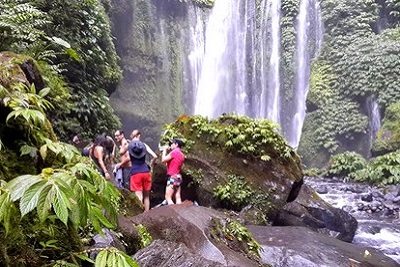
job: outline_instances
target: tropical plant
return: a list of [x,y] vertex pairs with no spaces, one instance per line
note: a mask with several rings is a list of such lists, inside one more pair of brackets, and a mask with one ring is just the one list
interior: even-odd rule
[[245,178],[234,175],[229,175],[226,184],[217,186],[214,190],[214,197],[220,201],[226,208],[240,211],[244,206],[248,205],[251,201],[252,197],[254,194],[252,189],[244,179]]
[[141,248],[145,248],[146,247],[152,242],[152,238],[150,233],[148,231],[144,225],[140,224],[138,226],[138,235],[140,240]]
[[206,139],[210,145],[218,145],[227,149],[227,150],[246,155],[251,155],[264,161],[268,161],[273,157],[279,157],[287,160],[296,155],[292,148],[286,144],[286,142],[278,132],[278,125],[266,119],[253,119],[246,116],[242,116],[234,114],[225,114],[213,120],[201,116],[181,117],[173,123],[164,126],[165,130],[161,142],[166,143],[172,138],[177,137],[181,138],[186,130],[185,128],[188,124],[191,132],[187,134],[191,138],[183,139],[186,149],[190,150],[191,147],[196,144],[196,139]]
[[365,168],[355,172],[353,175],[354,179],[358,181],[361,181],[379,185],[396,184],[400,183],[400,150],[380,156],[379,156],[371,160]]
[[354,172],[364,169],[366,167],[367,163],[363,156],[357,153],[353,152],[343,152],[345,153],[338,154],[331,157],[328,168],[327,169],[325,175],[332,177],[332,176],[354,178]]
[[227,244],[230,247],[235,250],[241,250],[246,253],[250,253],[251,255],[256,257],[256,259],[260,259],[260,252],[263,251],[262,247],[258,243],[252,236],[248,229],[237,221],[228,218],[226,219],[220,219],[222,220],[213,219],[213,225],[211,233],[212,236]]

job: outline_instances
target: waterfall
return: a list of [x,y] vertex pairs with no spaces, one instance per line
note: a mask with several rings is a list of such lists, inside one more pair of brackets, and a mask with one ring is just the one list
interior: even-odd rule
[[[279,123],[280,115],[280,29],[281,6],[280,1],[266,0],[261,1],[262,23],[259,27],[259,33],[255,33],[256,24],[255,5],[254,1],[242,0],[234,1],[220,0],[215,3],[207,23],[205,38],[205,51],[199,81],[196,92],[194,113],[215,118],[222,113],[234,113],[271,119]],[[248,55],[248,50],[253,51],[253,55]],[[253,72],[249,76],[249,69]],[[253,37],[258,34],[258,38]],[[260,53],[259,57],[255,53]]]
[[[205,46],[205,25],[203,17],[200,9],[196,8],[195,6],[191,5],[188,11],[188,16],[190,28],[190,39],[189,41],[191,49],[189,52],[188,58],[189,62],[186,65],[191,67],[185,72],[190,73],[191,86],[190,88],[192,91],[190,92],[192,95],[196,95],[196,91],[193,91],[197,89],[199,85],[199,81],[201,73],[203,62]],[[194,107],[196,103],[196,98],[192,98],[194,99],[192,106]],[[181,34],[184,35],[184,33]]]
[[[287,139],[289,144],[293,147],[297,147],[300,141],[302,128],[306,113],[306,100],[309,87],[310,65],[311,59],[319,50],[322,40],[322,26],[319,9],[319,4],[316,0],[313,8],[310,7],[312,0],[301,0],[300,5],[296,28],[297,29],[296,44],[296,78],[294,88],[295,88],[294,109],[294,113]],[[314,37],[314,52],[309,47],[309,39],[311,35]],[[311,31],[310,27],[314,27],[314,32]],[[314,11],[314,17],[309,15]]]
[[221,0],[216,1],[209,18],[207,24],[205,44],[205,50],[196,96],[194,113],[210,117],[216,117],[225,112],[226,113],[236,112],[241,114],[245,114],[247,97],[246,90],[246,56],[245,52],[246,46],[246,30],[247,26],[246,19],[241,10],[243,0],[233,1]]
[[372,96],[367,98],[366,103],[369,120],[369,127],[370,147],[371,147],[376,137],[378,132],[381,127],[381,119],[380,115],[379,106],[375,96]]
[[193,113],[213,118],[225,113],[235,113],[260,118],[266,118],[281,124],[286,138],[291,146],[297,147],[301,136],[302,127],[306,112],[306,101],[309,84],[310,66],[311,59],[316,56],[322,41],[322,25],[319,4],[317,0],[301,0],[296,25],[296,65],[293,89],[293,95],[290,100],[283,102],[281,78],[283,75],[281,57],[282,50],[281,29],[281,0],[261,0],[257,6],[255,0],[239,0],[235,1],[219,0],[215,4],[211,11],[205,24],[198,14],[192,13],[197,22],[190,22],[192,38],[189,59],[192,77],[191,83],[194,99],[194,106]]
[[280,122],[280,118],[279,114],[280,110],[280,106],[279,102],[280,98],[280,20],[281,0],[272,0],[271,11],[271,40],[272,44],[270,62],[269,79],[269,83],[268,90],[272,91],[271,97],[268,97],[267,106],[267,113],[265,117],[279,123]]
[[[256,117],[267,118],[279,123],[280,121],[280,39],[280,17],[281,13],[280,11],[281,7],[280,0],[275,1],[267,0],[263,0],[261,3],[262,25],[260,25],[260,31],[259,35],[260,44],[258,48],[260,55],[260,74],[259,72],[260,79],[261,91],[258,116]],[[254,73],[258,73],[256,69]]]

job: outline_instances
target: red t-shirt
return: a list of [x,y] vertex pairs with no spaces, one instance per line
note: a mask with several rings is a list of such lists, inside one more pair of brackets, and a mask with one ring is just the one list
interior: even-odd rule
[[167,175],[172,176],[180,173],[184,160],[185,160],[184,155],[181,151],[180,148],[177,147],[170,152],[171,160],[167,162]]

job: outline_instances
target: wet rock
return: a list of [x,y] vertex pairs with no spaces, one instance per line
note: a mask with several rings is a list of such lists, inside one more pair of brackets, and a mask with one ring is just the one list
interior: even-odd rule
[[141,267],[152,267],[156,266],[159,267],[182,266],[215,267],[225,266],[227,265],[216,262],[208,260],[195,253],[191,253],[187,247],[181,243],[177,243],[171,242],[164,240],[156,240],[147,247],[139,251],[134,255],[134,259],[138,262]]
[[[218,266],[222,264],[224,266],[258,266],[257,262],[248,258],[242,253],[231,249],[224,244],[210,237],[210,231],[212,219],[215,218],[219,219],[226,218],[226,215],[216,210],[199,206],[196,206],[189,202],[186,202],[180,205],[172,205],[159,207],[139,215],[130,218],[120,217],[119,220],[120,230],[126,238],[132,234],[132,225],[143,224],[152,236],[153,241],[162,240],[166,242],[158,242],[149,248],[142,250],[135,254],[135,258],[139,259],[141,266],[203,266]],[[176,253],[183,258],[175,259],[179,265],[172,264],[169,258],[177,256],[170,253]],[[166,247],[161,245],[166,243]]]
[[313,230],[322,233],[328,234],[331,236],[347,242],[351,242],[355,234],[357,227],[357,220],[345,211],[341,209],[335,208],[321,199],[311,187],[307,185],[303,185],[297,198],[294,202],[286,204],[283,209],[278,214],[273,224],[275,226],[301,226],[308,227]]
[[366,194],[368,195],[363,195],[361,196],[361,200],[367,202],[371,202],[373,201],[373,197],[372,194]]
[[319,186],[315,188],[316,192],[320,194],[324,194],[328,193],[328,188],[325,186]]
[[263,263],[276,267],[299,266],[315,267],[326,266],[346,267],[353,266],[360,266],[391,267],[400,266],[395,261],[374,249],[360,246],[345,242],[314,232],[309,229],[302,227],[275,227],[247,226],[253,236],[262,246],[264,250],[261,254]]

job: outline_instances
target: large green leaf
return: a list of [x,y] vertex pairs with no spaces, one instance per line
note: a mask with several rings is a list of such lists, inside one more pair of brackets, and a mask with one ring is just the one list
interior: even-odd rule
[[44,180],[37,183],[32,186],[27,190],[25,192],[20,201],[20,207],[21,215],[24,216],[35,208],[37,207],[38,200],[41,193],[46,186],[46,180],[45,182]]
[[69,204],[66,196],[64,192],[58,187],[54,187],[55,191],[55,195],[53,200],[53,204],[52,205],[57,216],[66,226],[68,222],[68,208]]
[[54,186],[53,188],[52,184],[47,184],[42,191],[39,197],[37,207],[37,211],[40,222],[44,222],[48,216],[51,208],[52,200],[54,199],[55,193]]
[[0,195],[0,222],[2,222],[4,227],[6,231],[6,233],[8,233],[10,229],[10,222],[12,211],[15,210],[14,204],[11,200],[10,194],[6,193],[4,193]]
[[97,255],[95,263],[95,267],[106,267],[107,263],[108,250],[107,252],[107,250],[103,250]]
[[38,176],[34,175],[22,175],[10,181],[5,187],[5,189],[10,191],[11,196],[11,200],[14,201],[18,200],[24,195],[25,191],[31,187],[33,185],[43,180],[42,179],[42,178]]

